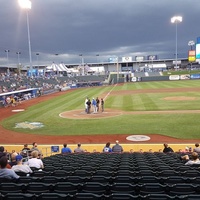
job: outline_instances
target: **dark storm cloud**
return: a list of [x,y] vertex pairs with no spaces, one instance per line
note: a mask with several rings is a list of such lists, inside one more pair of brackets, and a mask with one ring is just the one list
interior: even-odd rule
[[[200,0],[175,0],[154,0],[150,1],[142,0],[132,0],[128,1],[120,0],[81,0],[77,1],[73,0],[32,0],[32,8],[29,13],[31,40],[33,63],[36,62],[36,53],[39,52],[39,62],[48,64],[53,61],[71,63],[80,61],[79,54],[83,54],[87,62],[95,62],[95,57],[98,53],[103,61],[108,57],[113,55],[121,57],[123,56],[150,55],[157,55],[161,58],[173,58],[175,51],[175,24],[170,24],[170,19],[175,15],[179,15],[183,16],[183,22],[178,25],[178,49],[180,57],[187,57],[188,40],[195,40],[200,35],[198,25],[198,20],[200,4]],[[17,0],[11,0],[1,2],[0,22],[1,32],[0,65],[6,62],[5,48],[10,50],[9,57],[10,62],[15,63],[17,59],[16,51],[22,51],[21,58],[22,62],[28,63],[29,58],[26,19],[26,12],[19,8]]]

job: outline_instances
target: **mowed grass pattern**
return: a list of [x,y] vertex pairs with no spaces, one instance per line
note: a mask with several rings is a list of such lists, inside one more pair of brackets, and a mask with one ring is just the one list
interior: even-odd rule
[[[1,123],[6,129],[10,129],[19,132],[49,135],[92,135],[115,134],[158,134],[167,135],[179,138],[191,139],[200,138],[200,125],[199,127],[200,114],[196,113],[186,113],[144,114],[134,114],[134,111],[156,111],[179,110],[199,110],[200,106],[200,92],[193,91],[192,88],[199,88],[200,82],[199,80],[194,80],[190,81],[171,81],[149,82],[142,82],[130,83],[114,86],[108,86],[89,88],[85,88],[74,90],[69,93],[64,93],[60,96],[55,98],[30,107],[25,112],[19,113],[1,122]],[[94,97],[105,98],[105,112],[107,108],[112,109],[125,111],[126,114],[111,118],[91,119],[71,119],[61,118],[59,114],[66,111],[81,109],[84,111],[84,102],[87,95],[91,99]],[[44,128],[34,129],[16,129],[14,124],[26,121],[31,122],[41,122],[44,124]],[[147,89],[152,89],[157,90],[163,88],[189,88],[183,92],[164,92],[158,93],[148,92]],[[182,101],[164,100],[168,97],[194,97],[196,100],[186,101]],[[145,93],[137,93],[138,90],[145,90]]]

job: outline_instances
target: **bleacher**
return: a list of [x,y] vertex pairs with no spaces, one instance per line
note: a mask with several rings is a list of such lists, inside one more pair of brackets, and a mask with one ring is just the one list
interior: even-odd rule
[[125,199],[158,200],[172,199],[191,200],[200,199],[200,175],[199,166],[186,166],[180,158],[183,153],[171,153],[167,154],[159,152],[146,152],[142,153],[138,152],[132,153],[87,153],[75,154],[75,153],[63,155],[59,154],[43,158],[43,162],[45,167],[42,172],[36,170],[29,176],[21,176],[17,182],[1,180],[0,187],[0,199],[25,199],[29,200],[50,199],[55,199],[59,200],[66,199],[96,199],[105,200],[116,199],[121,200]]

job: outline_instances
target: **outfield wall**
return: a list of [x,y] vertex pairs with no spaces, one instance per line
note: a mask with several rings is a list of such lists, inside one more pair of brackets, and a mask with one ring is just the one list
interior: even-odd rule
[[[157,144],[153,143],[149,144],[144,144],[140,143],[142,144],[121,144],[125,152],[148,152],[150,151],[155,152],[162,151],[164,147],[163,148],[163,144]],[[39,145],[38,147],[42,152],[44,156],[44,157],[59,153],[60,153],[63,146],[64,145],[58,144],[53,144],[51,145]],[[82,147],[87,152],[93,153],[91,152],[101,152],[105,145],[103,144],[82,144],[81,148]],[[195,147],[194,144],[188,143],[170,143],[169,146],[176,152],[180,151],[181,148],[182,152],[186,147],[190,147],[194,148]],[[6,151],[8,152],[12,152],[13,150],[19,153],[23,147],[23,145],[2,145],[4,146]],[[68,147],[73,151],[77,146],[76,144],[68,144]],[[53,152],[52,150],[52,146],[55,147],[59,147],[59,152]],[[115,144],[111,144],[111,148],[113,145]],[[31,148],[31,147],[32,146],[28,147]]]

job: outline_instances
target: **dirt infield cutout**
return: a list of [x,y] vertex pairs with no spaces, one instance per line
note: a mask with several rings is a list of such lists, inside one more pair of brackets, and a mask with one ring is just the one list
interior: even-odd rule
[[196,97],[192,97],[180,96],[179,97],[175,96],[173,97],[165,97],[164,100],[178,101],[190,101],[198,99]]

